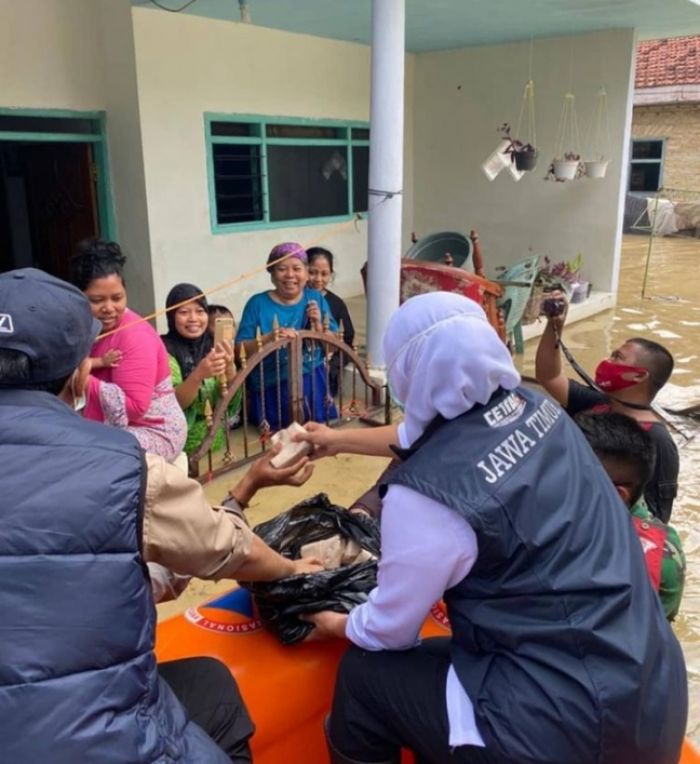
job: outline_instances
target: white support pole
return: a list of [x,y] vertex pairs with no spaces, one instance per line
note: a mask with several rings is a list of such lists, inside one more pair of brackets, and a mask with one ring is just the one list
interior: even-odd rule
[[382,349],[382,339],[391,314],[399,305],[402,216],[404,114],[405,5],[405,0],[373,0],[371,84],[368,250],[367,346],[372,366],[382,370],[385,366]]

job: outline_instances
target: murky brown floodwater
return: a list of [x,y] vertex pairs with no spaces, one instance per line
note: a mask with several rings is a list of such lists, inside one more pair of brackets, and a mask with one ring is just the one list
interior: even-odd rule
[[[673,353],[676,363],[671,389],[673,402],[700,403],[700,241],[695,239],[655,239],[652,251],[646,295],[653,299],[642,299],[641,292],[649,239],[641,236],[625,236],[618,303],[616,308],[568,327],[563,339],[581,365],[591,373],[599,360],[631,336],[644,336],[661,342]],[[682,643],[687,662],[690,688],[690,705],[688,734],[696,743],[700,743],[700,427],[695,426],[697,436],[687,444],[678,441],[681,467],[678,496],[674,505],[672,523],[681,535],[688,563],[685,591],[679,616],[674,623],[674,629]],[[537,339],[528,343],[524,357],[519,364],[523,373],[533,375]]]
[[[677,366],[671,383],[679,388],[695,387],[694,391],[672,388],[673,398],[690,404],[700,402],[700,241],[684,239],[657,239],[654,245],[647,288],[648,299],[642,299],[641,292],[648,241],[645,236],[625,237],[618,304],[617,308],[568,327],[565,336],[566,344],[584,367],[592,371],[600,359],[631,336],[641,335],[660,341],[674,353]],[[672,520],[682,537],[688,562],[685,592],[680,614],[673,626],[685,650],[690,686],[690,712],[688,735],[700,744],[700,435],[698,431],[698,437],[680,449],[681,461],[680,488]],[[334,502],[346,506],[376,480],[386,461],[377,458],[344,456],[319,462],[312,480],[303,489],[281,488],[267,489],[255,499],[249,513],[252,525],[290,507],[303,498],[319,491],[326,491]],[[159,606],[159,618],[171,616],[231,585],[228,581],[213,584],[195,580],[177,602]],[[237,478],[232,474],[206,485],[206,493],[213,502],[218,502]],[[524,357],[517,360],[522,372],[533,375],[537,339],[528,343]],[[364,301],[350,300],[351,311],[357,312],[357,333],[362,334]]]

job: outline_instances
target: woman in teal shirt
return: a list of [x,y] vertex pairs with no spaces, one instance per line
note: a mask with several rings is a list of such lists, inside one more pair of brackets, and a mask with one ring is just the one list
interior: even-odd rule
[[[208,433],[205,411],[207,400],[213,412],[221,395],[220,378],[225,374],[227,381],[231,381],[235,375],[233,347],[222,343],[215,347],[213,339],[208,329],[208,306],[200,288],[191,284],[181,283],[172,288],[166,299],[166,308],[180,305],[167,313],[168,331],[162,338],[168,352],[172,381],[177,399],[185,414],[188,427],[188,432],[184,450],[189,455],[195,452]],[[239,412],[241,400],[240,389],[230,401],[224,426]],[[212,445],[213,452],[222,449],[225,442],[223,427],[219,427]]]
[[[275,336],[274,325],[277,318],[280,338],[291,338],[300,330],[324,331],[324,320],[328,318],[328,329],[337,333],[337,324],[325,299],[318,291],[306,287],[309,278],[307,252],[298,243],[288,242],[275,246],[268,257],[268,268],[274,288],[251,297],[246,304],[241,319],[236,339],[238,350],[243,345],[248,356],[257,351],[256,332],[259,327],[263,344],[273,341]],[[277,430],[287,426],[290,422],[288,387],[287,350],[279,353],[279,386],[276,358],[270,356],[263,364],[263,385],[257,373],[251,374],[248,401],[250,421],[266,429]],[[304,351],[304,414],[306,419],[322,422],[338,417],[337,410],[328,390],[324,355],[316,342]]]

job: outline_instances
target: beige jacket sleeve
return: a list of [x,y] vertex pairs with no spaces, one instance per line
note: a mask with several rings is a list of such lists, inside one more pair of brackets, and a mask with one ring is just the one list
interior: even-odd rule
[[179,574],[214,580],[236,577],[236,571],[249,558],[253,537],[252,532],[241,515],[221,507],[212,507],[207,501],[200,483],[186,477],[180,469],[166,462],[162,457],[146,452],[147,476],[143,524],[143,553],[146,561],[158,563]]

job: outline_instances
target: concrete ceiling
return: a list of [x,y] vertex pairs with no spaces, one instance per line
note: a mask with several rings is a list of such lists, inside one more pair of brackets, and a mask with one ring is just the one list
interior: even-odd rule
[[[637,28],[641,39],[676,36],[700,33],[700,0],[406,0],[406,27],[407,49],[413,52],[424,52],[506,42],[537,37],[565,36],[612,28]],[[247,0],[253,24],[298,33],[369,44],[371,37],[371,0]],[[240,21],[239,0],[195,0],[183,13],[231,21]],[[160,5],[176,10],[186,4],[186,0],[157,0]],[[151,0],[131,0],[135,6],[149,7],[162,13]]]

